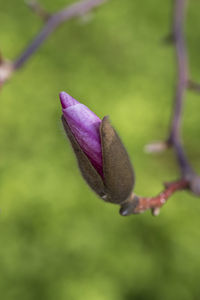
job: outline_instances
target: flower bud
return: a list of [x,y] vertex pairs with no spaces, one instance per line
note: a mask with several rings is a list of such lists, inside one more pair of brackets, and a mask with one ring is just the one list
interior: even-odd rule
[[69,95],[64,92],[60,92],[60,98],[63,112],[62,119],[63,125],[75,153],[82,175],[88,184],[100,197],[106,201],[118,204],[122,203],[130,196],[134,183],[134,176],[132,167],[127,153],[116,132],[110,124],[108,117],[104,117],[102,121],[91,111],[84,105],[80,103]]

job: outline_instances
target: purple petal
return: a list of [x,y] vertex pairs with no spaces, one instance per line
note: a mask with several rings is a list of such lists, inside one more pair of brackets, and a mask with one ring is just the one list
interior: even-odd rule
[[87,156],[90,160],[92,164],[101,176],[103,177],[102,155],[99,128],[101,121],[97,116],[84,105],[80,103],[65,92],[60,92],[60,99],[62,107],[63,114],[74,136],[82,149]]

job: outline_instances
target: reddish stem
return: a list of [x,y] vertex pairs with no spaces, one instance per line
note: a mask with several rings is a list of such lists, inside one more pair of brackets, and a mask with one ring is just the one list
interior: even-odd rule
[[186,180],[182,178],[182,179],[173,182],[167,183],[165,184],[165,188],[161,193],[154,197],[145,197],[139,196],[132,194],[128,200],[121,205],[120,214],[124,216],[127,216],[131,214],[138,214],[142,213],[147,210],[151,209],[153,214],[154,215],[158,215],[161,207],[164,205],[170,196],[177,191],[184,190],[189,188],[189,182]]
[[187,189],[189,186],[189,182],[184,179],[180,179],[180,180],[173,182],[170,183],[165,185],[165,189],[158,195],[154,197],[138,197],[138,205],[135,207],[134,212],[135,213],[139,213],[143,212],[148,209],[156,210],[164,205],[170,196],[177,191]]

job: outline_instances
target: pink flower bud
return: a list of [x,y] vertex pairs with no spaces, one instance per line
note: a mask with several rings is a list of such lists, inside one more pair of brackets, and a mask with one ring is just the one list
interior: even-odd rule
[[62,111],[65,119],[71,131],[78,143],[82,150],[87,156],[91,163],[100,175],[103,177],[102,152],[101,147],[100,131],[99,128],[100,128],[101,120],[88,108],[84,105],[80,103],[68,94],[64,92],[60,92],[60,99],[62,107]]
[[66,133],[69,139],[77,159],[78,164],[82,175],[88,184],[103,200],[117,204],[123,204],[130,197],[134,184],[134,175],[132,166],[125,148],[122,143],[116,132],[110,123],[108,117],[104,117],[102,121],[91,111],[84,105],[80,103],[65,92],[61,92],[60,97],[63,115],[62,116],[62,122]]

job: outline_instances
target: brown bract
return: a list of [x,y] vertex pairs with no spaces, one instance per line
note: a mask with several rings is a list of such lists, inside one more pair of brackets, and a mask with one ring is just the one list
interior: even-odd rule
[[134,175],[133,170],[128,154],[119,137],[116,132],[111,125],[109,121],[108,117],[104,117],[101,124],[100,129],[102,147],[103,167],[104,178],[104,182],[108,196],[107,201],[115,203],[120,204],[126,200],[130,195],[134,185]]

